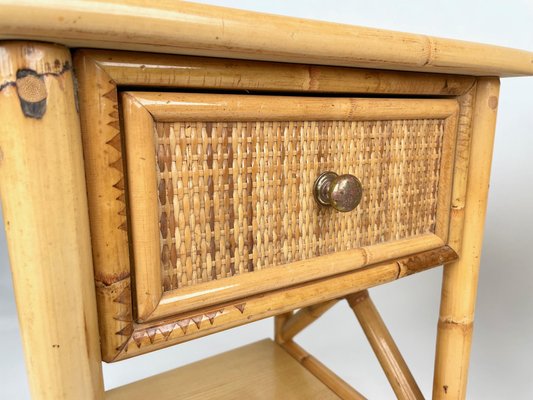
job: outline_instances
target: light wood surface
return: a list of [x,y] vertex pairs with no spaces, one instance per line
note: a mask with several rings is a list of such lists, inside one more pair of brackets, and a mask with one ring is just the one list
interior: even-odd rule
[[421,73],[311,65],[228,59],[182,56],[132,52],[84,49],[75,51],[74,60],[84,59],[86,63],[95,64],[101,70],[108,74],[117,85],[148,86],[225,90],[245,90],[252,93],[261,92],[358,93],[412,95],[462,95],[475,83],[475,77],[445,74]]
[[129,213],[131,224],[132,253],[135,261],[135,291],[138,320],[145,320],[158,305],[162,295],[161,272],[159,216],[157,200],[156,159],[156,146],[154,146],[154,122],[152,116],[134,97],[126,95],[123,98],[125,145],[126,153],[128,158],[127,167],[128,177]]
[[350,98],[247,95],[207,94],[154,92],[126,92],[125,96],[132,96],[152,114],[155,120],[161,122],[214,120],[212,121],[282,121],[298,119],[313,121],[330,120],[361,121],[430,118],[438,119],[449,117],[459,109],[456,99],[400,99],[378,98]]
[[275,343],[267,339],[149,378],[106,392],[106,400],[141,400],[155,398],[159,400],[184,399],[196,400],[219,399],[262,399],[266,400],[277,399],[313,400],[338,399],[338,396]]
[[341,398],[347,400],[363,400],[366,398],[338,376],[317,359],[294,342],[289,340],[279,345],[304,367]]
[[[336,253],[304,260],[287,264],[279,268],[271,268],[230,278],[231,280],[212,281],[163,293],[156,307],[149,316],[145,317],[145,321],[152,321],[184,312],[229,301],[256,294],[318,279],[347,271],[359,269],[380,262],[438,248],[444,245],[441,239],[432,234],[425,234],[408,239],[395,241]],[[154,280],[149,268],[145,268],[148,275],[144,278]]]
[[399,400],[423,400],[424,398],[414,378],[374,304],[365,290],[345,297],[354,312],[378,359],[392,387],[394,392]]
[[129,250],[128,224],[123,153],[123,143],[119,118],[117,87],[112,76],[89,58],[77,56],[74,61],[79,90],[80,118],[82,134],[93,255],[93,259],[102,354],[105,360],[120,351],[124,336],[129,337],[132,331],[131,286],[131,266]]
[[464,221],[464,208],[467,189],[468,171],[470,160],[471,139],[473,107],[477,86],[475,85],[467,92],[458,98],[460,108],[457,131],[455,162],[453,176],[453,180],[452,195],[448,239],[447,244],[457,252],[460,252],[463,235]]
[[465,399],[475,306],[481,250],[490,178],[490,173],[499,90],[499,80],[487,78],[478,81],[473,111],[471,148],[464,213],[464,227],[462,233],[461,256],[460,260],[444,268],[440,313],[438,327],[433,393],[434,399]]
[[70,55],[66,48],[49,44],[18,42],[10,43],[0,43],[0,117],[3,122],[0,128],[0,191],[20,326],[32,398],[45,400],[102,399],[103,391],[87,204],[79,121],[76,109]]
[[62,43],[71,47],[86,47],[143,51],[316,64],[325,64],[357,67],[498,76],[533,75],[533,54],[529,52],[454,40],[435,38],[427,36],[293,18],[170,0],[151,2],[144,0],[78,1],[29,1],[1,0],[2,12],[10,17],[0,19],[0,38],[34,39]]
[[460,107],[454,98],[455,104],[454,113],[445,119],[444,132],[442,138],[442,147],[440,160],[438,193],[436,211],[435,234],[442,239],[444,243],[448,243],[448,238],[450,226],[450,221],[452,198],[452,193],[454,177],[454,168],[456,149],[458,126],[458,119]]
[[284,341],[281,335],[283,325],[284,325],[286,321],[290,319],[294,314],[294,310],[289,310],[291,311],[274,316],[274,339],[276,343],[280,344],[284,342]]
[[159,349],[248,323],[333,299],[343,297],[351,293],[389,282],[456,260],[458,255],[448,247],[444,246],[434,250],[424,252],[387,262],[366,267],[358,270],[311,282],[248,297],[206,308],[176,315],[170,318],[143,324],[131,321],[121,336],[122,341],[117,350],[104,355],[108,361],[116,361]]

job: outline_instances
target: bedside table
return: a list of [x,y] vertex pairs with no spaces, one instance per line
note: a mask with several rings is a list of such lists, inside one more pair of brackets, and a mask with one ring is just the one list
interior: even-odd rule
[[[364,398],[293,341],[293,337],[344,297],[357,316],[398,398],[423,398],[421,393],[366,289],[445,264],[435,366],[434,398],[464,398],[499,89],[499,77],[533,75],[533,53],[423,36],[273,16],[186,3],[153,6],[133,1],[112,3],[2,5],[11,18],[0,23],[1,114],[6,122],[0,132],[0,168],[1,192],[14,283],[31,389],[35,398],[170,398],[197,393],[207,368],[223,382],[235,382],[224,390],[214,383],[204,385],[202,398],[258,395],[246,382],[280,389],[294,398]],[[275,315],[276,342],[262,342],[174,371],[104,393],[100,363],[121,360]],[[227,365],[248,365],[239,384]],[[262,390],[264,397],[277,396],[274,391]]]

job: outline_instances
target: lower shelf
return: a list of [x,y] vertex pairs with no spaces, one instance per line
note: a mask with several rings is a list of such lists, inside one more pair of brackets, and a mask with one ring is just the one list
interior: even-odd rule
[[106,393],[106,400],[129,400],[157,398],[159,400],[182,399],[201,400],[212,399],[289,399],[316,400],[339,399],[339,397],[269,338],[192,364],[111,390]]

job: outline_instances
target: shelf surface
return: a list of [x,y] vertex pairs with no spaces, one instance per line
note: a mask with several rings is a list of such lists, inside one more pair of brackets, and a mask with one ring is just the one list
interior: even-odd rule
[[160,400],[181,399],[199,400],[216,399],[238,399],[271,400],[276,399],[317,400],[340,399],[333,392],[269,338],[219,355],[111,390],[106,393],[106,400],[119,400],[154,399]]

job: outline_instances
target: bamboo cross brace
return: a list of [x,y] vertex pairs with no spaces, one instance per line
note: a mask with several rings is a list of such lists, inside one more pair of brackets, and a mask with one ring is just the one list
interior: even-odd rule
[[301,309],[291,316],[285,317],[286,319],[280,328],[278,335],[278,342],[286,342],[291,340],[299,333],[305,329],[336,304],[339,300],[336,299],[312,305]]
[[374,304],[370,298],[367,289],[347,296],[346,299],[354,312],[366,335],[398,399],[404,400],[425,399],[407,365],[382,319]]
[[298,362],[327,386],[341,398],[348,400],[363,400],[367,399],[313,356],[307,352],[297,344],[291,340],[288,341],[280,344],[285,351],[298,361]]

